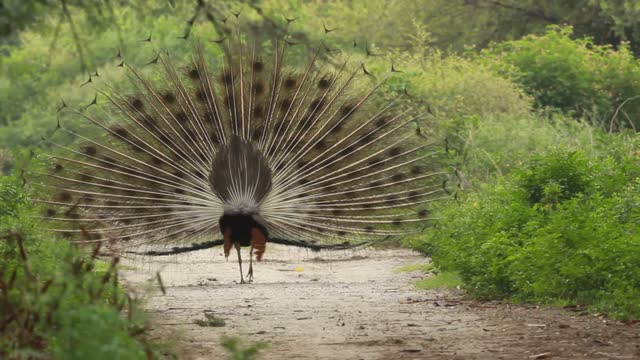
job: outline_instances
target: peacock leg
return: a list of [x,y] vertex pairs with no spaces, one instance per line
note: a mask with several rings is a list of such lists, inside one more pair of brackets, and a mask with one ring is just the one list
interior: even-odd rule
[[243,276],[242,266],[241,253],[240,243],[235,243],[235,247],[237,251],[241,278],[240,284],[245,284],[245,282]]
[[250,264],[248,272],[246,276],[247,276],[248,280],[246,281],[251,282],[252,282],[253,278],[252,259],[253,259],[253,245],[251,245],[250,252]]

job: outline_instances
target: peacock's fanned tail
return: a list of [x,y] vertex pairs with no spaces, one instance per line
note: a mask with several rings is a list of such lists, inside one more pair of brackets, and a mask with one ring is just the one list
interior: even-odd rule
[[76,139],[72,146],[56,142],[54,137],[47,140],[58,149],[51,157],[51,168],[43,173],[45,215],[55,230],[76,241],[89,242],[108,241],[129,246],[181,244],[199,238],[220,238],[219,220],[223,213],[251,213],[265,226],[272,237],[298,243],[328,244],[349,241],[372,241],[422,230],[429,218],[428,203],[447,195],[442,175],[433,159],[441,151],[423,137],[416,135],[416,122],[423,116],[405,104],[404,95],[382,104],[376,94],[386,79],[374,80],[362,65],[345,62],[335,66],[327,63],[323,45],[310,52],[306,66],[287,66],[287,55],[292,43],[279,40],[269,56],[258,47],[231,36],[219,44],[224,47],[225,58],[208,59],[201,47],[195,47],[191,64],[175,66],[167,55],[160,55],[156,64],[159,80],[150,80],[133,67],[126,65],[120,70],[130,73],[135,90],[124,93],[106,85],[95,85],[104,105],[82,109],[67,107],[62,110],[92,125],[83,131],[74,132],[62,126],[57,132],[73,135]]

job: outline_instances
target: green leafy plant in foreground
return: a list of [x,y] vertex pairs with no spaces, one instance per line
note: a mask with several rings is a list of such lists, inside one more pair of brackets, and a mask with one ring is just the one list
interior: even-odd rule
[[268,346],[265,342],[258,342],[254,344],[248,345],[242,345],[240,339],[236,337],[224,337],[222,340],[223,347],[228,351],[228,360],[251,360],[256,359],[260,351]]
[[119,286],[117,271],[117,258],[105,261],[97,259],[98,247],[82,249],[72,245],[39,228],[40,224],[34,219],[37,212],[31,201],[28,186],[23,189],[23,180],[17,171],[11,176],[0,177],[0,309],[0,357],[10,359],[29,358],[78,359],[135,359],[146,358],[157,352],[156,346],[145,339],[145,316],[136,303]]

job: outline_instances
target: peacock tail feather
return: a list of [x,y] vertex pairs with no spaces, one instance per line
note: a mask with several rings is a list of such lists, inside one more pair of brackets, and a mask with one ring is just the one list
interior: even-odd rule
[[195,45],[191,62],[177,66],[169,55],[161,52],[148,66],[156,67],[152,77],[123,61],[117,70],[128,73],[132,86],[127,92],[99,81],[91,82],[101,101],[83,109],[63,105],[61,113],[92,125],[82,131],[68,130],[62,121],[57,131],[76,138],[70,146],[51,137],[46,140],[56,149],[41,182],[47,196],[41,200],[54,230],[78,242],[104,242],[127,246],[182,244],[198,238],[220,237],[219,220],[224,214],[249,214],[269,231],[270,237],[311,244],[329,244],[350,241],[376,241],[423,230],[430,218],[429,203],[447,196],[446,172],[440,171],[436,160],[444,150],[416,132],[416,124],[425,116],[406,103],[406,93],[382,104],[379,94],[381,87],[394,73],[372,75],[363,64],[346,61],[338,63],[323,45],[309,51],[305,65],[296,66],[287,58],[295,44],[286,38],[270,43],[270,51],[265,50],[264,42],[252,41],[234,31],[216,42],[224,51],[225,57],[210,58],[200,45]]

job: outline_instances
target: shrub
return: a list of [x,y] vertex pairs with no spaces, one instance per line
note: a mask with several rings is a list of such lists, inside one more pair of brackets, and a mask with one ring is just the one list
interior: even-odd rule
[[[382,93],[390,100],[406,92],[409,96],[404,98],[417,107],[416,113],[421,115],[419,121],[428,120],[429,130],[439,128],[442,121],[467,116],[475,116],[482,117],[503,115],[515,118],[525,116],[532,111],[532,99],[523,92],[516,83],[500,75],[484,64],[475,60],[451,54],[446,54],[428,44],[429,35],[420,24],[413,24],[411,33],[407,34],[411,39],[405,51],[387,48],[375,48],[377,55],[373,57],[358,57],[358,52],[346,47],[344,57],[350,59],[352,63],[364,62],[370,72],[381,78],[386,78]],[[401,72],[389,73],[391,65]]]
[[[577,303],[589,305],[593,310],[602,311],[617,319],[637,319],[640,315],[640,303],[635,296],[640,292],[640,235],[637,231],[640,219],[640,158],[624,146],[594,157],[588,157],[581,151],[558,149],[537,155],[520,170],[512,173],[493,184],[486,184],[476,192],[460,196],[460,203],[442,204],[437,211],[440,221],[420,239],[414,238],[410,245],[419,250],[433,252],[433,263],[445,271],[458,271],[468,291],[479,298],[488,299],[502,298],[543,303]],[[626,153],[617,159],[615,154]],[[633,148],[638,149],[636,141]]]
[[[556,108],[573,113],[578,117],[587,116],[596,124],[613,130],[625,127],[637,128],[640,124],[640,102],[636,99],[640,91],[640,66],[625,42],[617,50],[607,46],[595,45],[590,38],[572,39],[573,29],[569,27],[550,26],[543,36],[529,35],[521,39],[497,44],[482,52],[481,59],[495,69],[523,86],[524,90],[535,98],[539,106]],[[615,112],[619,106],[621,111]]]
[[[51,233],[41,229],[36,217],[38,210],[31,201],[28,184],[25,188],[19,171],[15,171],[13,176],[0,176],[0,310],[0,357],[9,359],[28,358],[79,359],[141,359],[156,352],[155,347],[144,339],[145,322],[144,315],[120,287],[117,278],[116,262],[106,262],[96,259],[91,248],[86,251],[57,238]],[[127,317],[121,314],[122,309],[127,309]]]
[[585,192],[590,184],[589,165],[588,160],[580,153],[576,151],[553,151],[543,156],[534,156],[529,162],[526,168],[519,172],[516,186],[520,187],[526,194],[527,199],[530,204],[557,204],[563,201],[574,197]]

